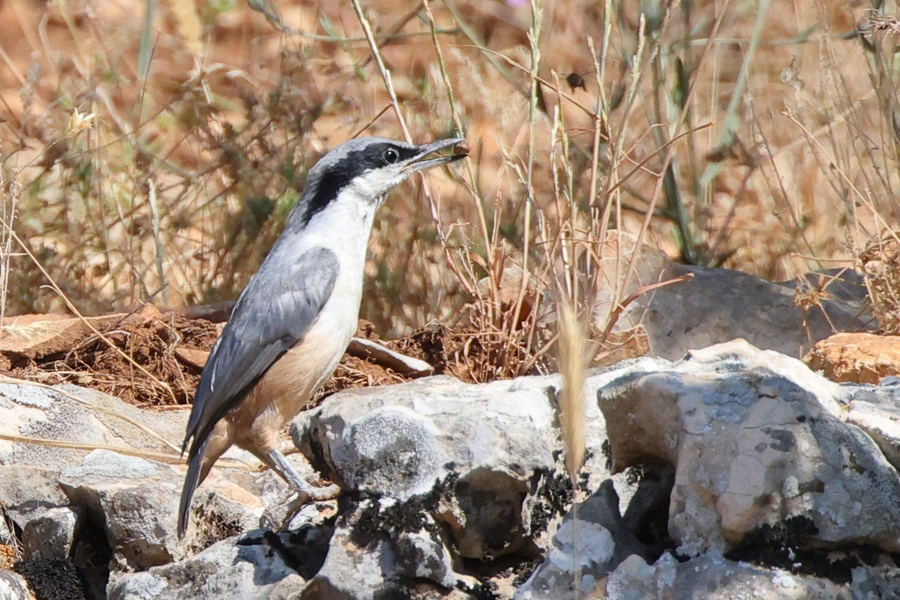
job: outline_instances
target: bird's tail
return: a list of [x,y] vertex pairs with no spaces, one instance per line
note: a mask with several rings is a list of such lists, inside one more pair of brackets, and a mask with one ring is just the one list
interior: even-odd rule
[[201,480],[201,473],[204,453],[208,440],[207,438],[197,449],[193,448],[189,455],[188,469],[183,486],[179,507],[178,520],[178,538],[182,540],[185,534],[190,516],[190,508],[193,495]]

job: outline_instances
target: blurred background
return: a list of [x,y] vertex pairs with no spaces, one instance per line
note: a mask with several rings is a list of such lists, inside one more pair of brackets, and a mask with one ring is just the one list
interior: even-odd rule
[[[794,278],[810,270],[854,266],[868,238],[898,224],[898,160],[900,153],[896,6],[892,3],[829,0],[743,1],[450,0],[365,2],[228,0],[0,0],[0,228],[2,308],[6,315],[67,311],[66,299],[86,315],[126,309],[146,300],[170,308],[234,299],[260,264],[302,190],[308,168],[327,150],[357,134],[404,138],[403,122],[415,143],[463,133],[472,152],[465,164],[410,181],[392,195],[374,225],[362,313],[382,336],[400,336],[435,320],[452,324],[486,297],[498,295],[504,270],[523,268],[538,285],[548,286],[555,274],[588,269],[594,243],[610,229],[626,230],[684,263],[740,269],[775,281]],[[518,321],[481,310],[498,328]],[[375,54],[390,74],[394,102]],[[378,53],[365,35],[370,28]]]

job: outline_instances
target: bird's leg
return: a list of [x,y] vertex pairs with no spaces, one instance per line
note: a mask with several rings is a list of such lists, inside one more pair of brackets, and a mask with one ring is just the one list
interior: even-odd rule
[[299,501],[303,503],[333,499],[339,495],[340,487],[335,484],[321,487],[314,486],[301,476],[276,448],[261,457],[265,462],[289,484],[293,486],[300,494]]

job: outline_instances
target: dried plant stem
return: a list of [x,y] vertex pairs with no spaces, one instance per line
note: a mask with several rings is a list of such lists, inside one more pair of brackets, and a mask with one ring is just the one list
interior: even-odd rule
[[[438,41],[436,25],[429,1],[423,3],[432,36],[432,44],[435,49],[442,80],[447,91],[447,95],[455,130],[459,135],[463,135],[464,130],[454,92],[441,46]],[[467,159],[464,163],[469,183],[477,206],[478,221],[485,248],[491,247],[491,237],[488,230],[485,204],[477,188],[477,178],[474,170],[473,161]],[[496,279],[492,270],[490,279],[493,297],[495,301],[499,294]],[[447,250],[447,245],[442,237],[442,246]],[[472,286],[473,292],[478,290]],[[471,282],[465,281],[469,286]]]
[[[675,147],[672,143],[683,135],[678,133],[686,122],[689,108],[696,86],[691,85],[675,125],[674,134],[669,141],[662,163],[664,172],[672,160]],[[641,244],[649,228],[664,182],[664,177],[659,176],[655,185],[636,239],[636,247]],[[641,253],[634,252],[626,268],[624,280],[618,276],[621,263],[621,244],[617,244],[616,276],[615,281],[621,281],[621,288],[616,293],[616,298],[622,290],[626,290],[635,272],[636,262]],[[699,70],[710,50],[727,11],[730,0],[725,0],[724,6],[718,15],[704,50],[699,59],[695,70]],[[630,113],[639,75],[635,73],[627,95],[630,99],[625,110]],[[610,160],[610,164],[617,165],[622,161],[623,145],[619,142]],[[600,223],[601,230],[605,231],[608,223],[609,199]],[[610,177],[607,183],[608,189],[613,190],[622,185],[623,181]],[[611,313],[605,329],[610,332],[619,316]],[[620,142],[625,139],[624,130],[618,136]],[[668,12],[664,22],[669,23]],[[642,53],[639,44],[638,57]],[[642,23],[640,30],[644,27],[642,14]],[[600,282],[595,281],[595,287]],[[617,303],[624,307],[624,303]]]
[[[607,103],[604,89],[603,80],[605,65],[601,66],[602,58],[598,57],[594,61],[595,74],[600,92],[597,98],[596,109],[592,115],[592,123],[593,133],[592,137],[591,158],[590,179],[588,195],[588,201],[591,206],[595,204],[597,197],[601,141],[603,124],[606,119]],[[609,14],[611,10],[610,0],[607,0],[605,10],[603,47],[602,52],[606,53],[609,35]],[[591,56],[597,57],[593,39],[588,37],[587,41]],[[605,235],[605,226],[601,230],[601,236]]]
[[[12,237],[9,233],[10,229],[4,228],[0,238],[0,321],[4,317],[8,296],[9,273],[12,255]],[[0,199],[0,219],[10,223],[15,221],[19,188],[19,184],[15,181],[6,182],[2,167],[0,167],[0,194],[4,195]]]
[[528,109],[528,145],[526,157],[526,163],[525,182],[526,204],[524,213],[522,263],[522,276],[519,293],[512,315],[511,326],[519,322],[523,302],[527,292],[529,279],[529,271],[528,264],[530,251],[532,214],[534,210],[534,187],[533,182],[535,155],[535,121],[538,108],[539,91],[538,72],[541,58],[540,43],[542,12],[538,0],[532,0],[531,4],[532,14],[532,23],[528,36],[530,44],[531,59],[529,104]]
[[693,273],[689,273],[678,277],[654,284],[641,287],[620,302],[616,303],[611,312],[604,330],[595,344],[597,347],[591,355],[595,355],[600,345],[607,340],[615,324],[627,306],[641,296],[654,290],[687,281],[694,277]]
[[409,143],[413,143],[413,141],[400,108],[399,103],[392,81],[390,71],[385,67],[377,41],[375,39],[371,26],[360,5],[359,0],[351,0],[352,5],[356,13],[364,32],[367,41],[388,94],[396,116],[400,125],[404,138]]
[[[900,237],[880,213],[871,200],[868,195],[863,193],[843,170],[837,168],[837,173],[858,200],[867,207],[880,227],[884,228],[896,241],[900,242]],[[813,146],[827,158],[826,164],[836,164],[835,160],[815,137],[788,111],[787,115],[793,123],[799,127],[811,145]],[[855,220],[859,223],[859,218]]]
[[[373,56],[404,136],[405,142],[414,143],[406,125],[392,81],[390,73],[385,66],[379,47],[372,32],[371,26],[360,5],[358,0],[352,0],[352,4],[363,29]],[[428,201],[432,215],[448,266],[470,294],[474,293],[475,289],[473,284],[461,273],[451,254],[449,241],[441,225],[439,208],[431,192],[424,174],[420,174],[422,185],[422,189]]]
[[148,182],[148,197],[152,220],[152,230],[155,243],[155,261],[160,281],[159,284],[159,291],[161,289],[163,306],[167,304],[167,288],[164,264],[164,245],[160,233],[160,224],[161,218],[158,206],[156,185],[153,179],[149,177]]
[[[756,10],[757,18],[752,32],[749,46],[743,62],[723,120],[723,126],[716,147],[722,149],[730,147],[734,140],[739,122],[739,118],[737,112],[744,99],[743,95],[749,78],[750,70],[763,30],[765,21],[768,11],[770,0],[760,0]],[[722,161],[717,162],[708,162],[706,167],[700,178],[701,189],[706,189],[712,182],[715,177],[722,169]]]
[[[107,445],[41,438],[4,434],[0,434],[0,440],[16,443],[21,443],[76,450],[107,450],[126,455],[149,459],[172,464],[183,464],[182,456],[175,454],[168,454],[132,448],[125,446],[111,446]],[[252,471],[258,471],[257,467],[232,459],[220,460],[216,462],[216,467],[234,468]]]

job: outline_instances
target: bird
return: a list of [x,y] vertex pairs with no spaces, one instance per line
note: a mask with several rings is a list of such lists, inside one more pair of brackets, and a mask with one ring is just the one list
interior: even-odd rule
[[[463,159],[469,152],[462,138],[445,139],[419,146],[380,137],[366,137],[349,140],[331,150],[310,169],[302,195],[288,217],[283,231],[239,297],[231,315],[212,350],[199,380],[182,447],[182,457],[187,450],[187,469],[179,505],[178,536],[182,540],[187,529],[193,495],[219,457],[234,444],[249,451],[298,491],[300,503],[336,497],[340,489],[335,484],[319,487],[307,482],[279,452],[280,430],[307,405],[315,393],[332,374],[357,328],[367,249],[375,215],[390,191],[414,173]],[[451,145],[456,147],[450,156],[439,153]]]

